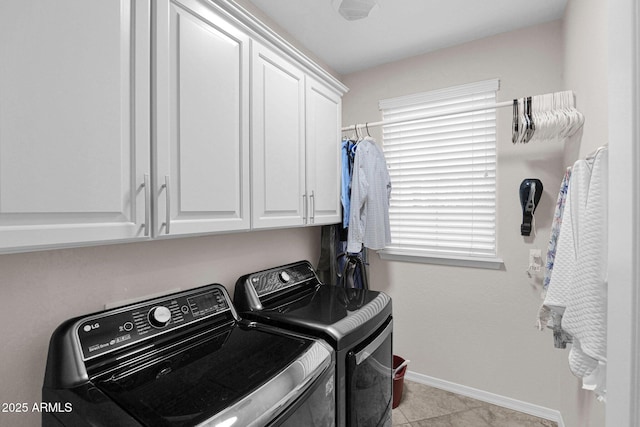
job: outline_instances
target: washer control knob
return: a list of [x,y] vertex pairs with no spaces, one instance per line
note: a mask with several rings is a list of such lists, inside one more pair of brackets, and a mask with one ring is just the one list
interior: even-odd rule
[[162,328],[166,326],[170,322],[171,318],[171,311],[167,307],[163,306],[156,306],[151,309],[148,314],[148,319],[151,325],[157,328]]
[[290,278],[290,275],[285,271],[283,271],[279,273],[279,279],[284,283],[285,283],[289,282]]

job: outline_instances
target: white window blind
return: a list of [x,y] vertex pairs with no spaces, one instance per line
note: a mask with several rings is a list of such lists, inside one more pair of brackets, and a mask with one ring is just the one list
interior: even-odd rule
[[[380,101],[383,121],[410,120],[430,115],[439,116],[415,122],[404,122],[383,125],[383,145],[392,184],[390,207],[390,219],[392,243],[385,251],[391,253],[444,258],[496,258],[496,117],[495,108],[481,109],[495,104],[500,81],[496,79],[443,89],[435,91]],[[475,111],[444,115],[440,114],[464,110]]]

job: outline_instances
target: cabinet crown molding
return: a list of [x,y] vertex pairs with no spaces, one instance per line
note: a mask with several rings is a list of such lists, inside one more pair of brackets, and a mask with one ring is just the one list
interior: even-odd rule
[[207,0],[207,2],[219,12],[235,22],[251,35],[251,37],[270,44],[282,51],[301,65],[315,77],[319,79],[341,96],[349,90],[346,86],[285,39],[262,22],[233,0]]

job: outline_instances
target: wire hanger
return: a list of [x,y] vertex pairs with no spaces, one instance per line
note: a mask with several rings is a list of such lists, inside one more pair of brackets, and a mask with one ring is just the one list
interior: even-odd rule
[[354,125],[354,129],[353,130],[355,134],[355,137],[353,137],[353,133],[351,138],[350,138],[352,142],[357,143],[357,142],[359,139],[358,129],[357,125]]
[[606,144],[604,145],[597,148],[597,149],[586,156],[586,160],[589,161],[593,161],[597,157],[599,153],[608,148],[608,144]]
[[535,132],[535,124],[533,119],[532,110],[532,97],[526,97],[526,101],[527,109],[526,107],[527,123],[527,130],[525,134],[525,138],[524,142],[527,143],[531,140]]
[[356,130],[359,126],[360,127],[360,131],[358,134],[358,138],[356,144],[359,144],[363,139],[364,141],[364,125],[360,124],[362,125],[356,125]]

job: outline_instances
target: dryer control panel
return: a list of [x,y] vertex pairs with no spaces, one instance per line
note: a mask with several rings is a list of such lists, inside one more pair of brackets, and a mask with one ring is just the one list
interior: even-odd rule
[[319,281],[312,266],[306,261],[302,261],[297,263],[287,265],[251,274],[247,279],[256,292],[257,296],[261,298],[267,295],[278,292],[310,280],[314,281],[317,285]]
[[224,313],[232,314],[236,318],[228,296],[223,287],[219,285],[210,285],[198,289],[177,293],[131,305],[106,311],[78,320],[75,330],[84,361],[133,344],[161,334],[167,334],[188,326],[207,318]]

